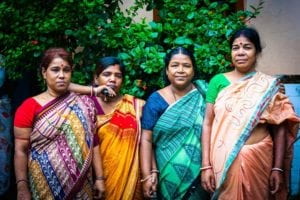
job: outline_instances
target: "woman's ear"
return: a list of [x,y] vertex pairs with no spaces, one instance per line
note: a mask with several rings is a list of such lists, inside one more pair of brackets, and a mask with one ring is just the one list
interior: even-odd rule
[[42,68],[41,71],[43,78],[44,79],[46,79],[46,69],[44,68]]
[[98,74],[94,74],[93,78],[94,76],[93,81],[94,86],[95,85],[98,85],[98,77],[100,77],[96,75]]

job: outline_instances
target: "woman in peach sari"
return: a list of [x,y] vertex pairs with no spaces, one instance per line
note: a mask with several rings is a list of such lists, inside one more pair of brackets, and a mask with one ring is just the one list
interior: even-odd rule
[[[213,193],[213,199],[227,200],[228,199],[243,200],[247,199],[264,200],[273,198],[283,200],[287,199],[287,188],[286,186],[290,164],[291,146],[296,130],[296,126],[300,119],[295,114],[292,105],[286,96],[278,91],[278,80],[272,77],[255,70],[256,59],[261,50],[259,35],[254,29],[248,28],[240,30],[234,34],[231,40],[231,51],[234,70],[230,72],[216,75],[210,82],[207,94],[207,106],[203,129],[202,142],[202,153],[203,157],[201,179],[203,188]],[[270,127],[275,127],[271,134]]]

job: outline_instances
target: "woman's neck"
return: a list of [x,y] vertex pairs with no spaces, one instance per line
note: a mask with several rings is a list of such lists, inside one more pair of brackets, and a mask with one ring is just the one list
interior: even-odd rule
[[179,88],[175,87],[172,85],[170,85],[170,87],[172,94],[174,98],[174,100],[176,100],[180,98],[189,92],[194,88],[194,86],[191,82],[189,85],[183,88]]
[[252,72],[255,72],[256,71],[255,68],[251,68],[253,69],[243,72],[245,71],[240,71],[236,69],[232,71],[232,72],[236,77],[241,78],[248,74]]

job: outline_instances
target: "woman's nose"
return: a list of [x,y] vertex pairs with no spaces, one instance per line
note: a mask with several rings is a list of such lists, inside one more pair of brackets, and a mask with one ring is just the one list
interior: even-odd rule
[[60,70],[58,75],[59,75],[60,78],[64,78],[65,76],[65,74],[63,70]]

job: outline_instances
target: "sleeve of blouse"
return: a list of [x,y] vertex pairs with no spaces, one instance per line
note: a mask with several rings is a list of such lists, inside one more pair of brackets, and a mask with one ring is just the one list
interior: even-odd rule
[[210,81],[208,85],[208,87],[206,95],[206,101],[207,103],[211,103],[214,104],[218,94],[218,85],[217,85],[219,81],[218,82],[219,78],[219,74],[217,75],[215,75]]
[[144,104],[142,115],[141,122],[142,129],[149,130],[153,130],[154,127],[156,123],[160,116],[159,112],[160,108],[159,104],[157,103],[157,99],[153,94],[151,95],[150,95],[146,102],[145,106]]
[[300,118],[297,116],[295,112],[292,104],[286,95],[283,94],[279,92],[272,98],[271,102],[269,105],[263,113],[261,117],[260,122],[264,123],[275,124],[279,124],[286,120],[290,122],[298,123],[300,122]]
[[14,121],[14,126],[21,128],[32,128],[34,117],[35,113],[39,107],[42,107],[32,98],[28,98],[19,106],[15,114]]

